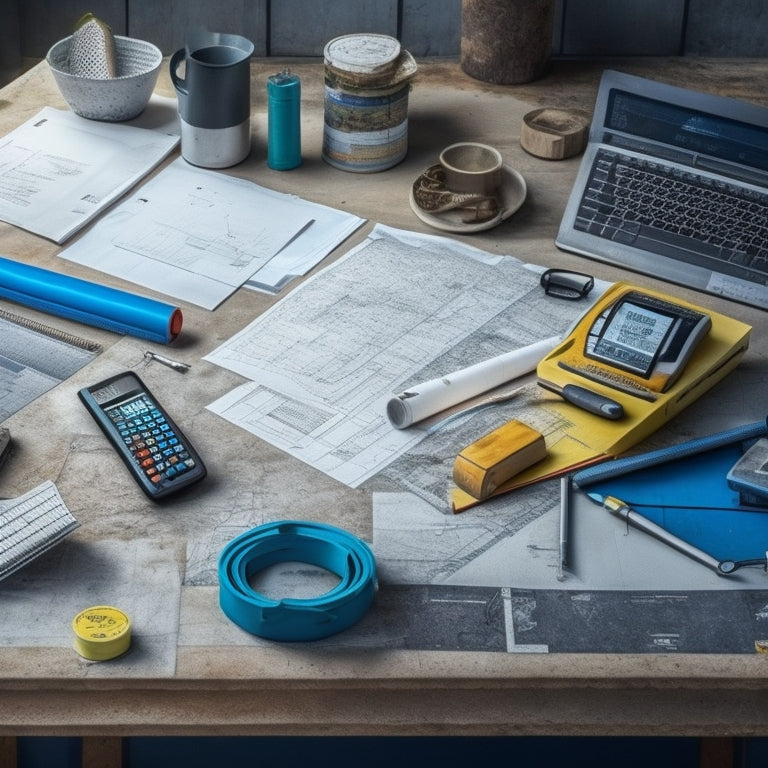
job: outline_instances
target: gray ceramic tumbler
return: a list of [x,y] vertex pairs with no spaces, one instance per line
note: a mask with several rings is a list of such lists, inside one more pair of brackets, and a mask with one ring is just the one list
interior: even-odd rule
[[[194,165],[207,168],[226,168],[241,162],[250,153],[250,58],[255,47],[251,41],[238,35],[209,32],[205,30],[194,30],[188,34],[186,48],[178,50],[170,59],[170,75],[178,97],[178,106],[181,128],[181,153],[185,160]],[[180,77],[178,69],[184,61],[184,75]]]

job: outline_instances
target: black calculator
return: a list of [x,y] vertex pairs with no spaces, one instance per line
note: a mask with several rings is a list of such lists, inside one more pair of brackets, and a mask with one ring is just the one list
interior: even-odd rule
[[77,392],[79,397],[114,447],[142,489],[150,498],[158,500],[196,483],[206,476],[206,468],[194,448],[137,375],[126,371]]

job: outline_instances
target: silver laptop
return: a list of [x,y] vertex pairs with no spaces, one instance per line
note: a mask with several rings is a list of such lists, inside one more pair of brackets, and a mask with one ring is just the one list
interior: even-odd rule
[[605,71],[601,80],[587,146],[555,241],[562,249],[768,310],[768,109],[754,104],[693,91],[618,72]]

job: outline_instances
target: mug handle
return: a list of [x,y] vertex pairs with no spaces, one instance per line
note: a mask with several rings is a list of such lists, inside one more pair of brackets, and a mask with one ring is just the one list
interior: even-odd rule
[[171,58],[169,64],[171,80],[175,89],[185,95],[189,95],[186,86],[186,81],[178,77],[177,70],[186,53],[186,49],[182,48],[174,53]]

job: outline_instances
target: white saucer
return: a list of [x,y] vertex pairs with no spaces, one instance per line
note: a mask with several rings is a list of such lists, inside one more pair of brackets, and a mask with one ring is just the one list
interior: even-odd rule
[[454,209],[436,213],[427,210],[421,207],[414,197],[414,187],[424,174],[417,179],[411,187],[410,194],[410,204],[412,209],[420,219],[432,227],[446,232],[467,233],[487,230],[496,226],[507,219],[521,207],[527,196],[527,185],[521,174],[507,165],[502,166],[502,183],[499,191],[500,199],[500,206],[499,211],[493,218],[476,222],[464,222],[469,214],[467,210],[459,209]]

